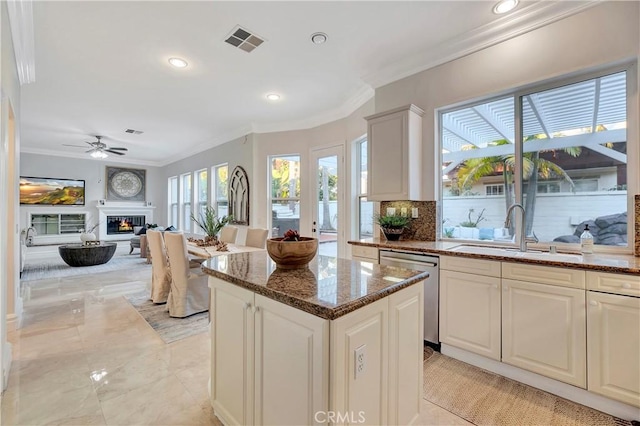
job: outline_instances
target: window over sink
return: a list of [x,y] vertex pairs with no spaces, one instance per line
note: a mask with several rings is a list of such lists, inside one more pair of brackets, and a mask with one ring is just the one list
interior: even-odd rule
[[594,234],[595,243],[601,247],[616,247],[627,252],[632,245],[633,214],[628,214],[632,201],[627,192],[638,193],[637,182],[628,178],[627,167],[631,170],[640,167],[638,140],[628,140],[627,127],[630,119],[637,126],[637,116],[629,117],[627,106],[631,90],[627,74],[634,76],[634,64],[576,78],[565,79],[490,99],[439,111],[439,123],[442,175],[440,182],[443,238],[498,241],[515,241],[522,216],[516,212],[512,228],[504,229],[505,214],[509,206],[518,201],[526,210],[526,234],[535,236],[544,244],[579,244],[579,237],[587,223]]

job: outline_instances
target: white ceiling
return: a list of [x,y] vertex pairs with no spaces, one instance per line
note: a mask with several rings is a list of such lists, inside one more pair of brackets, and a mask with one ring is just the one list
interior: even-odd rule
[[[84,157],[82,149],[61,146],[65,144],[81,145],[93,135],[103,135],[107,145],[128,147],[127,161],[160,166],[248,133],[307,128],[346,116],[372,96],[373,88],[552,21],[584,7],[585,2],[524,2],[512,15],[499,17],[490,12],[495,2],[479,1],[363,2],[191,2],[181,1],[103,2],[34,2],[35,54],[36,82],[23,86],[21,151]],[[268,40],[250,54],[222,42],[237,24]],[[170,67],[166,59],[175,56],[187,59],[190,67],[181,70]],[[318,30],[327,33],[330,40],[321,46],[310,43],[310,35]],[[266,93],[281,93],[282,99],[275,103],[265,100]],[[140,136],[124,133],[127,128],[145,131]]]

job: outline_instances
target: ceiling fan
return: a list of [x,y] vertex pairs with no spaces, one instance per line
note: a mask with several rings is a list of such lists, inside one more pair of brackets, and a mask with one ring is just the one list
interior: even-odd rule
[[[123,147],[108,147],[105,143],[101,141],[102,136],[94,136],[98,140],[91,142],[85,141],[91,148],[85,152],[88,153],[94,158],[107,158],[109,153],[120,155],[124,155],[128,149]],[[84,146],[77,145],[63,144],[63,146],[66,146],[83,148]]]

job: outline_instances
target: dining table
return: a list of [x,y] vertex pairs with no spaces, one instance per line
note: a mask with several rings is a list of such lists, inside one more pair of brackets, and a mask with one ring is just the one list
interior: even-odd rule
[[188,253],[194,257],[194,260],[204,260],[221,255],[239,253],[261,251],[266,251],[266,249],[249,246],[232,244],[228,243],[226,251],[217,251],[215,246],[203,247],[188,241],[187,246]]

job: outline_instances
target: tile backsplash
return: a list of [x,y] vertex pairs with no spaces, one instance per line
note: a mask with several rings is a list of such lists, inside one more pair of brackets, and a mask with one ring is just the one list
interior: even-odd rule
[[[412,219],[409,225],[404,231],[401,237],[404,240],[432,241],[436,241],[437,215],[436,201],[384,201],[380,203],[380,213],[385,214],[388,208],[396,208],[396,214],[400,214],[402,208],[407,208],[407,214],[411,217],[412,208],[418,208],[418,218]],[[384,234],[380,231],[380,238],[385,239]]]

